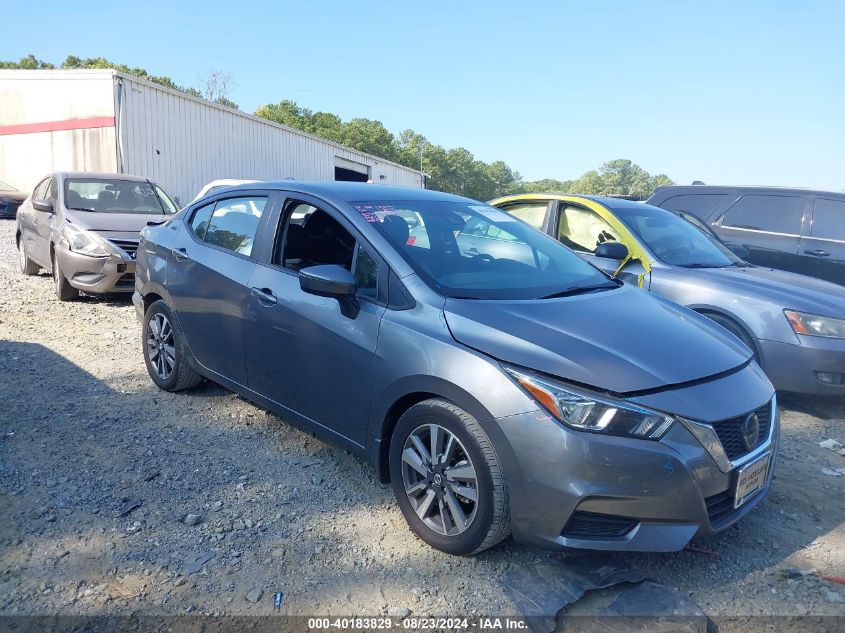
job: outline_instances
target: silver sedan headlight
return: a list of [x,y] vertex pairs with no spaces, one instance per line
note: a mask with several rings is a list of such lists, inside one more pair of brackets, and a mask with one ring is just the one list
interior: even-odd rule
[[674,418],[666,414],[611,397],[592,393],[587,390],[562,383],[513,368],[504,367],[508,374],[531,396],[545,408],[548,412],[565,425],[577,430],[644,439],[658,440],[667,432],[674,422]]
[[783,310],[793,330],[797,334],[841,339],[845,338],[845,319],[821,316],[789,310]]
[[65,224],[62,228],[61,233],[62,237],[66,240],[71,251],[84,255],[94,257],[106,257],[116,252],[105,240],[90,232],[76,227],[70,224]]

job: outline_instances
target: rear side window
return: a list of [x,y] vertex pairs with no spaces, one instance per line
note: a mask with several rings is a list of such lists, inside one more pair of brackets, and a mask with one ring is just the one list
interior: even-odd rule
[[800,235],[802,213],[800,196],[751,195],[744,195],[726,213],[722,222],[722,226],[793,235]]
[[204,240],[208,225],[214,207],[213,203],[199,208],[194,213],[190,223],[191,230],[200,240]]
[[263,197],[246,196],[237,198],[226,199],[217,201],[205,234],[205,243],[219,247],[248,257],[252,255],[253,246],[258,227],[267,199]]
[[665,209],[678,212],[682,211],[706,220],[717,210],[724,207],[730,200],[736,197],[735,194],[691,194],[672,197],[657,205]]
[[537,229],[541,229],[546,215],[548,204],[544,201],[542,202],[513,204],[501,208],[509,214],[522,220]]
[[814,205],[813,221],[811,231],[811,236],[815,238],[845,241],[845,201],[841,201],[826,199],[816,199]]

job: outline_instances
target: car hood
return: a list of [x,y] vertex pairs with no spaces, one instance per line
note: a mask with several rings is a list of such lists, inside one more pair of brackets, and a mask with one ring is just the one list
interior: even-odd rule
[[722,289],[736,293],[746,297],[755,297],[769,300],[780,307],[840,318],[845,317],[845,287],[826,281],[790,272],[755,266],[741,267],[693,269],[674,268],[686,276],[703,279],[717,283]]
[[5,191],[0,191],[0,201],[7,200],[11,200],[19,204],[23,202],[26,199],[27,195],[26,193],[14,191],[7,191],[3,190]]
[[632,286],[626,285],[616,289],[562,298],[531,301],[481,301],[448,299],[444,306],[445,318],[453,336],[458,342],[504,361],[553,375],[574,382],[619,394],[655,389],[702,379],[733,370],[751,359],[751,352],[735,338],[704,317]]
[[160,214],[114,213],[89,212],[76,210],[67,210],[65,215],[68,222],[80,228],[97,232],[122,233],[138,233],[149,223],[160,223],[173,217]]

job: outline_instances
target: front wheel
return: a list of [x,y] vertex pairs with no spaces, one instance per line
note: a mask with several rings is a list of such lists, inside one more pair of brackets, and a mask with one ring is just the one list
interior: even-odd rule
[[60,301],[72,301],[79,297],[79,290],[73,287],[61,271],[56,254],[52,252],[52,275],[55,287],[56,294]]
[[194,370],[189,361],[189,354],[182,331],[169,306],[161,299],[151,304],[145,313],[142,332],[142,340],[145,363],[149,374],[154,383],[160,388],[167,391],[178,391],[195,386],[201,381],[200,375]]
[[457,555],[475,554],[496,544],[510,534],[508,495],[497,455],[488,436],[473,417],[455,405],[440,399],[430,399],[411,407],[400,419],[391,438],[389,459],[392,485],[400,508],[413,532],[428,544],[442,551]]

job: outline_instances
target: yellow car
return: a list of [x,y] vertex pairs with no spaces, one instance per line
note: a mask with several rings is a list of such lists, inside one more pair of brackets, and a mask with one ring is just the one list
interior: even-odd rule
[[561,194],[528,194],[498,198],[490,203],[550,235],[605,272],[707,316],[724,327],[748,346],[777,389],[805,393],[845,395],[845,288],[816,278],[750,264],[735,254],[697,219],[642,203],[608,197]]

